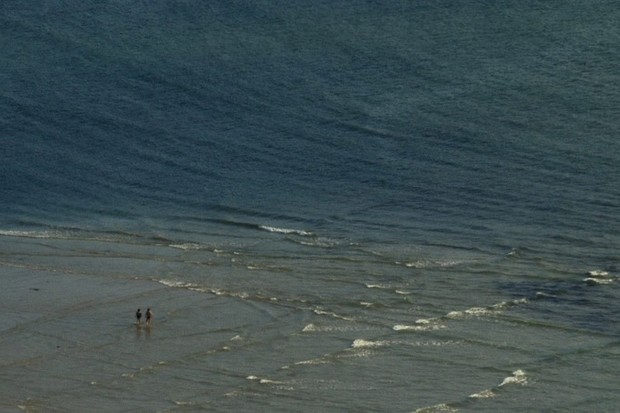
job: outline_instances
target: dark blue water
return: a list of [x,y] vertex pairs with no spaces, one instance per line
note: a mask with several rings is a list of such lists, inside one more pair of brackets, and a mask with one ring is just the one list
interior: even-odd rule
[[[171,246],[187,254],[224,253],[226,259],[186,255],[170,263],[168,254],[148,253],[150,262],[130,275],[145,273],[163,259],[167,266],[148,279],[238,294],[259,294],[316,303],[315,313],[328,306],[338,314],[358,314],[347,302],[380,303],[386,314],[367,315],[371,323],[412,327],[395,315],[397,300],[417,291],[410,304],[434,325],[450,319],[451,310],[484,308],[493,314],[498,304],[527,299],[529,310],[509,321],[533,330],[507,333],[525,335],[522,351],[542,350],[536,360],[550,356],[537,340],[547,328],[595,331],[617,342],[616,312],[619,233],[620,171],[618,45],[620,13],[612,2],[527,1],[523,2],[407,1],[380,2],[182,1],[5,1],[0,6],[0,234],[10,242],[24,242],[26,266],[52,268],[27,243],[78,241],[102,240],[139,245]],[[468,394],[450,395],[448,382],[420,403],[404,399],[398,410],[445,409],[521,411],[521,396],[497,397],[485,407],[449,404]],[[353,405],[364,410],[390,411],[388,402],[358,406],[347,395],[334,397],[333,412]],[[491,355],[493,368],[522,385],[520,368]],[[218,275],[207,283],[195,262],[206,259]],[[603,410],[617,403],[602,385],[598,389]],[[562,386],[551,380],[538,388],[543,392]],[[15,267],[15,257],[4,252],[5,268]],[[407,383],[404,371],[387,380]],[[282,411],[298,410],[294,403],[278,405]],[[107,246],[91,245],[88,250],[103,254]],[[265,272],[258,279],[246,272],[258,268]],[[350,285],[368,286],[358,297]],[[563,406],[579,411],[580,399]],[[451,340],[471,339],[457,332]],[[382,297],[385,287],[397,296]],[[426,358],[440,363],[444,354]],[[593,297],[591,287],[604,289]],[[295,331],[295,320],[285,324]]]

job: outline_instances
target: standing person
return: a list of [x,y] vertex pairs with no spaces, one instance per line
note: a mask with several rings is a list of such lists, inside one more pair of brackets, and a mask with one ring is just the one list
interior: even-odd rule
[[137,320],[137,324],[140,324],[141,322],[142,314],[140,308],[138,308],[135,314]]
[[149,326],[151,321],[152,315],[153,314],[150,308],[148,308],[146,312],[146,325]]

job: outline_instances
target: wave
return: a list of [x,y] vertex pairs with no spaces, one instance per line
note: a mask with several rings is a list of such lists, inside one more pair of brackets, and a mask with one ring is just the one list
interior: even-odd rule
[[444,403],[442,403],[435,405],[421,408],[414,411],[414,413],[453,413],[458,412],[458,409],[450,406],[449,405]]
[[381,340],[377,341],[373,341],[364,339],[356,339],[352,344],[351,348],[374,348],[388,346],[392,343],[389,341]]
[[471,394],[468,398],[475,399],[486,399],[496,397],[498,389],[508,385],[519,385],[523,386],[528,384],[528,378],[526,374],[523,370],[519,369],[512,372],[512,375],[504,378],[503,381],[494,388],[490,389],[486,389],[476,393]]
[[492,305],[484,307],[472,307],[466,310],[452,311],[442,316],[426,319],[420,319],[416,320],[414,325],[398,324],[393,326],[393,331],[428,331],[446,328],[443,322],[449,320],[461,319],[467,317],[484,317],[497,315],[509,308],[517,305],[526,304],[530,301],[525,298],[509,301],[505,301]]
[[[247,299],[251,298],[250,294],[243,292],[238,292],[226,291],[221,289],[213,288],[209,288],[198,284],[180,281],[172,280],[161,279],[156,281],[168,287],[173,288],[179,288],[197,292],[212,294],[218,296],[224,296],[238,298],[243,299]],[[274,298],[270,301],[275,301],[278,300]]]
[[274,233],[289,234],[293,234],[303,236],[314,236],[314,233],[308,231],[296,229],[292,229],[275,227],[264,225],[259,225],[258,227],[263,230]]
[[582,280],[589,285],[605,285],[610,284],[614,282],[614,278],[610,277],[609,272],[602,270],[592,270],[587,273],[587,277]]
[[528,384],[528,378],[525,372],[524,371],[519,369],[519,370],[514,371],[511,376],[507,377],[500,383],[498,387],[502,387],[506,385],[513,384],[524,385]]
[[187,251],[198,250],[203,250],[207,248],[201,245],[202,244],[187,242],[189,243],[186,243],[170,244],[169,247],[183,250]]
[[333,332],[361,331],[377,330],[379,328],[367,326],[363,326],[347,323],[343,325],[318,325],[314,323],[308,323],[302,330],[302,332],[307,333]]
[[429,320],[425,319],[416,320],[414,325],[400,324],[392,326],[394,331],[431,331],[443,329],[448,328],[444,324],[440,324],[433,319]]
[[586,284],[591,285],[606,285],[610,284],[614,282],[614,279],[612,278],[589,277],[587,277],[583,280]]
[[0,229],[0,236],[23,238],[38,239],[71,240],[97,241],[115,243],[142,244],[160,244],[173,243],[173,241],[159,234],[150,235],[118,230],[96,230],[84,228],[72,227],[53,227],[49,229],[35,230],[22,230]]
[[[483,390],[469,395],[467,399],[474,400],[481,400],[493,398],[497,396],[500,389],[509,385],[519,385],[524,386],[528,384],[528,377],[524,371],[519,369],[512,372],[510,376],[504,378],[503,381],[493,388]],[[416,413],[458,412],[459,410],[457,406],[461,406],[462,402],[453,402],[451,403],[441,403],[434,405],[421,408],[414,411]]]
[[399,345],[403,346],[424,347],[439,347],[449,345],[456,345],[460,343],[460,341],[454,340],[430,340],[420,341],[384,340],[355,339],[351,346],[353,348],[378,348]]
[[59,237],[58,233],[47,231],[28,231],[6,230],[0,230],[0,236],[14,237],[27,238],[38,238],[42,239],[55,238]]
[[457,260],[416,260],[418,261],[406,262],[397,262],[394,264],[400,265],[404,265],[405,267],[418,269],[441,268],[447,268],[457,266],[463,263],[463,261]]

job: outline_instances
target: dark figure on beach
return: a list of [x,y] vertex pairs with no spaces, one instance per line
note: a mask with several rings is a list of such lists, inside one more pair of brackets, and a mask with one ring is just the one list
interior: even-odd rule
[[141,322],[142,314],[140,309],[137,309],[136,313],[135,316],[136,314],[137,323],[140,324]]
[[151,320],[152,316],[152,312],[150,308],[148,308],[146,312],[146,325],[150,325]]

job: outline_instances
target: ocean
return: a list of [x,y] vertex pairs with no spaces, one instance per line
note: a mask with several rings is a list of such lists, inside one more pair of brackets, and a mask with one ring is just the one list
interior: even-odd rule
[[[619,289],[620,121],[620,11],[612,1],[377,1],[5,0],[0,5],[0,411],[7,412],[618,412],[620,359]],[[138,308],[155,314],[150,325],[133,317]]]

